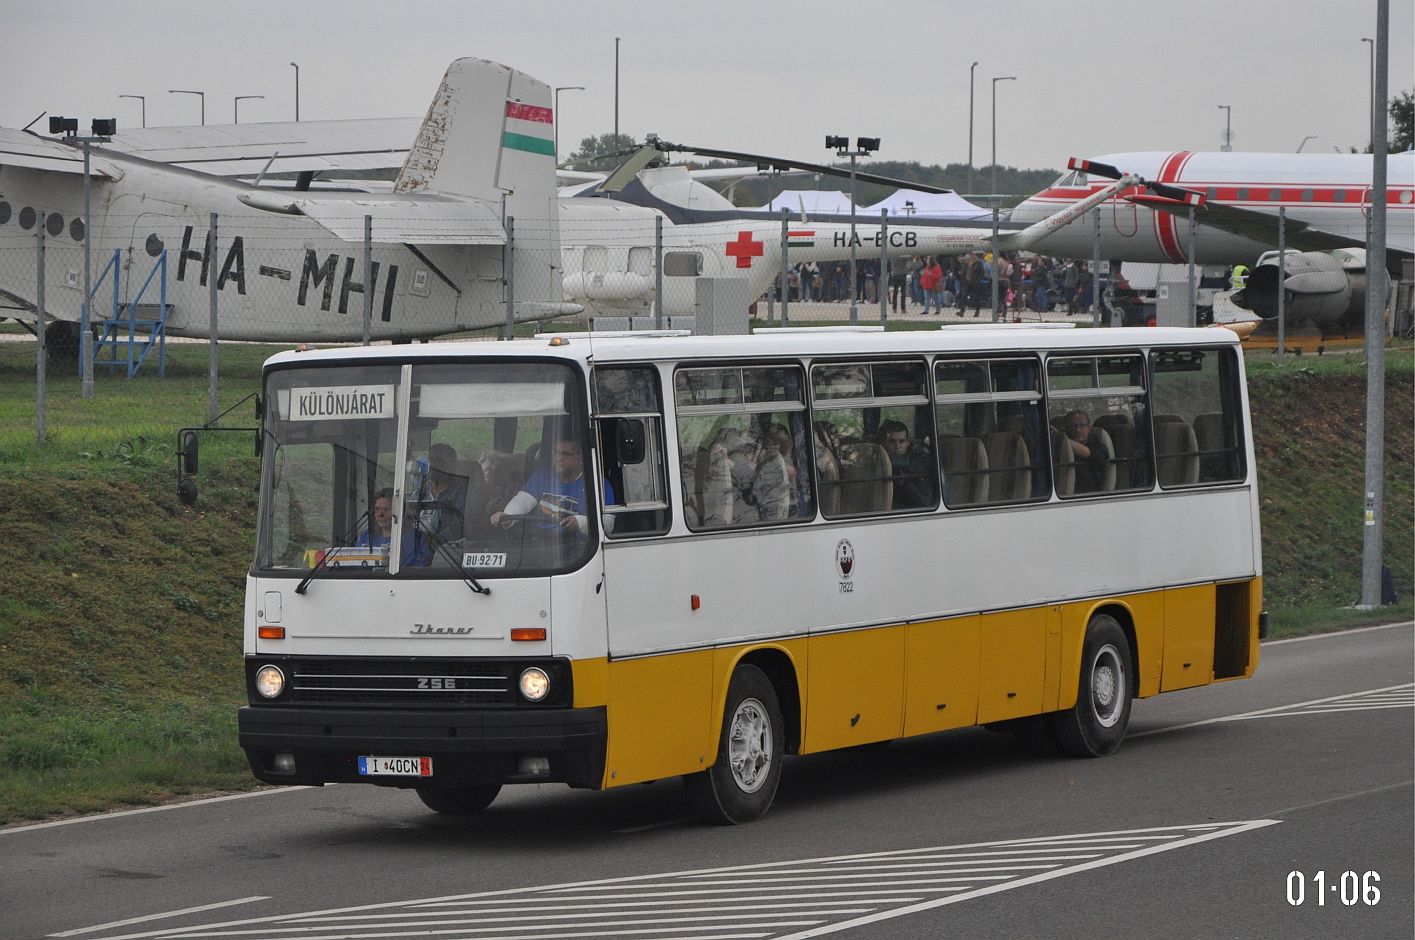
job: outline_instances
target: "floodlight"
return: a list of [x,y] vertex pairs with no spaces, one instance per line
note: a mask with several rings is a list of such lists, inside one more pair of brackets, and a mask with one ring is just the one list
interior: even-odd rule
[[827,148],[843,150],[848,148],[848,138],[841,136],[835,136],[827,135],[825,139],[825,145]]
[[116,134],[117,130],[116,119],[112,118],[92,119],[92,134],[95,136],[112,136]]
[[875,138],[859,137],[857,140],[857,148],[862,151],[867,152],[877,151],[880,146],[880,138]]

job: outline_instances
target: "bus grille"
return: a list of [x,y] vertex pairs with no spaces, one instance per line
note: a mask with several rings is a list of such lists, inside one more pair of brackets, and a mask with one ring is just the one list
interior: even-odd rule
[[497,661],[337,659],[295,659],[288,662],[290,679],[289,701],[303,703],[366,705],[403,704],[430,707],[457,705],[519,704],[515,685],[524,662]]

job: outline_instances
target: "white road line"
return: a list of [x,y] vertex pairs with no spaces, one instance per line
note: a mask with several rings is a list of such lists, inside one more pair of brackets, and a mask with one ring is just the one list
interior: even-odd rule
[[777,940],[803,940],[932,909],[972,898],[980,897],[1085,871],[1123,862],[1185,846],[1221,838],[1277,824],[1280,820],[1256,820],[1237,824],[1233,828],[1209,832],[1161,845],[1154,845],[1126,853],[1024,878],[1014,882],[983,887],[974,891],[933,900],[910,906],[811,929],[779,938]]
[[305,787],[279,787],[235,794],[231,794],[183,802],[69,818],[28,825],[0,828],[0,836],[22,832],[85,823],[89,823],[136,815],[182,809],[236,800],[287,793],[311,788]]
[[[277,915],[106,937],[110,940],[149,938],[287,938],[293,940],[373,940],[377,938],[427,936],[513,940],[607,937],[675,937],[681,940],[705,940],[706,936],[774,938],[813,936],[1026,885],[1274,824],[1272,819],[1020,839],[775,862],[496,890]],[[1065,855],[1071,864],[1029,863],[1038,856]],[[977,857],[986,852],[1027,853],[1016,857]],[[928,858],[925,870],[898,868]]]
[[244,898],[130,918],[46,935],[55,938],[68,937],[168,918],[266,900],[270,900],[270,896],[253,896]]
[[1405,684],[1349,693],[1313,700],[1276,706],[1265,709],[1191,722],[1128,734],[1127,738],[1137,738],[1223,722],[1243,720],[1267,716],[1274,713],[1283,712],[1349,699],[1353,697],[1390,692],[1395,690],[1411,688],[1414,684]]
[[1263,648],[1293,643],[1336,638],[1350,636],[1370,632],[1395,628],[1404,628],[1415,627],[1415,620],[1394,623],[1314,634],[1269,641],[1265,641],[1261,644]]

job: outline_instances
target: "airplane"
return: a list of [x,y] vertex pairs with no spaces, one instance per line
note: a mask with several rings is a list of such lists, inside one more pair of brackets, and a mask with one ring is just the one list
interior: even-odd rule
[[[411,146],[406,145],[394,191],[323,193],[297,180],[298,208],[277,190],[255,187],[232,177],[251,169],[243,164],[219,175],[102,146],[91,151],[91,233],[83,225],[83,160],[75,145],[9,129],[0,130],[0,315],[31,323],[36,319],[36,223],[43,212],[46,226],[46,314],[56,319],[48,334],[76,345],[83,294],[81,244],[88,239],[96,284],[104,264],[115,258],[122,277],[116,289],[109,269],[91,304],[95,322],[111,311],[109,296],[129,303],[156,265],[164,264],[169,336],[209,336],[209,278],[216,277],[219,338],[238,340],[336,342],[362,339],[364,290],[373,294],[372,336],[402,341],[505,323],[505,217],[516,215],[541,221],[515,233],[516,319],[533,320],[581,312],[561,293],[550,86],[494,61],[466,58],[451,63]],[[306,144],[301,161],[285,160],[296,169],[388,161],[350,154],[348,140],[333,140],[337,160],[312,153],[330,148],[329,127],[317,147]],[[372,217],[371,284],[364,283],[364,217]],[[220,155],[238,164],[245,144],[232,143]],[[293,142],[276,142],[273,149],[300,150]],[[196,164],[215,150],[197,146]],[[155,306],[159,292],[148,290],[142,298]],[[217,221],[214,249],[210,232],[213,215]],[[266,164],[273,150],[261,142]],[[169,134],[178,150],[183,135]]]
[[[761,295],[779,274],[782,217],[738,209],[680,165],[664,165],[667,153],[688,150],[653,138],[608,176],[575,195],[558,195],[554,167],[550,86],[505,65],[469,57],[451,63],[412,145],[385,145],[398,121],[153,129],[128,133],[92,151],[93,233],[82,231],[83,164],[73,144],[0,128],[0,247],[11,262],[0,266],[0,315],[35,320],[35,228],[39,211],[46,214],[49,268],[64,275],[45,297],[53,327],[76,342],[82,295],[79,245],[88,237],[95,267],[115,256],[122,274],[117,301],[127,303],[154,265],[166,258],[169,335],[207,337],[209,329],[209,276],[216,270],[219,337],[238,340],[320,342],[358,341],[363,335],[363,218],[372,216],[374,340],[405,340],[505,324],[508,280],[514,284],[514,319],[524,322],[577,314],[624,315],[652,310],[655,221],[663,220],[665,315],[693,313],[698,278],[721,277],[745,280],[748,298]],[[992,248],[991,227],[984,223],[880,225],[861,216],[854,229],[858,254],[955,254]],[[801,218],[787,229],[792,262],[844,260],[851,253],[849,217]],[[1023,249],[1138,180],[1128,176],[1025,228],[1004,227],[997,240],[1000,250]],[[321,188],[314,171],[371,173],[396,163],[399,173],[391,189],[363,180],[344,192]],[[841,169],[734,153],[773,166],[844,175]],[[513,223],[511,278],[504,266],[508,224]],[[217,216],[215,262],[208,266],[211,216]],[[297,178],[268,184],[263,175],[276,168]],[[925,188],[864,173],[856,179]],[[95,289],[94,312],[110,287]]]
[[[1243,290],[1232,296],[1234,303],[1265,320],[1276,316],[1278,285],[1278,208],[1286,208],[1286,315],[1294,322],[1305,320],[1322,329],[1360,320],[1366,281],[1366,226],[1369,213],[1373,158],[1361,154],[1205,153],[1182,151],[1121,153],[1068,162],[1068,172],[1012,210],[1009,220],[1020,225],[1045,217],[1094,193],[1123,172],[1201,196],[1195,203],[1194,262],[1199,265],[1253,264]],[[1152,263],[1187,263],[1189,205],[1154,193],[1143,185],[1120,192],[1100,208],[1100,249],[1103,259]],[[1388,157],[1388,268],[1398,275],[1400,259],[1415,253],[1415,151]],[[1036,249],[1048,255],[1091,258],[1095,233],[1092,219],[1080,219],[1041,240]]]

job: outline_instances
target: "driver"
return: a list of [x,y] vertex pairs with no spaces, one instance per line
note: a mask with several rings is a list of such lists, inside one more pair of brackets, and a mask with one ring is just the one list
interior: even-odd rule
[[[580,443],[574,437],[561,436],[556,440],[549,468],[538,468],[505,507],[491,516],[492,525],[500,525],[504,516],[523,516],[538,510],[545,518],[537,521],[543,528],[557,528],[563,533],[582,534],[588,531],[583,455]],[[616,502],[612,485],[607,479],[604,484],[604,499],[606,505]],[[611,516],[606,522],[606,529],[612,520]]]

